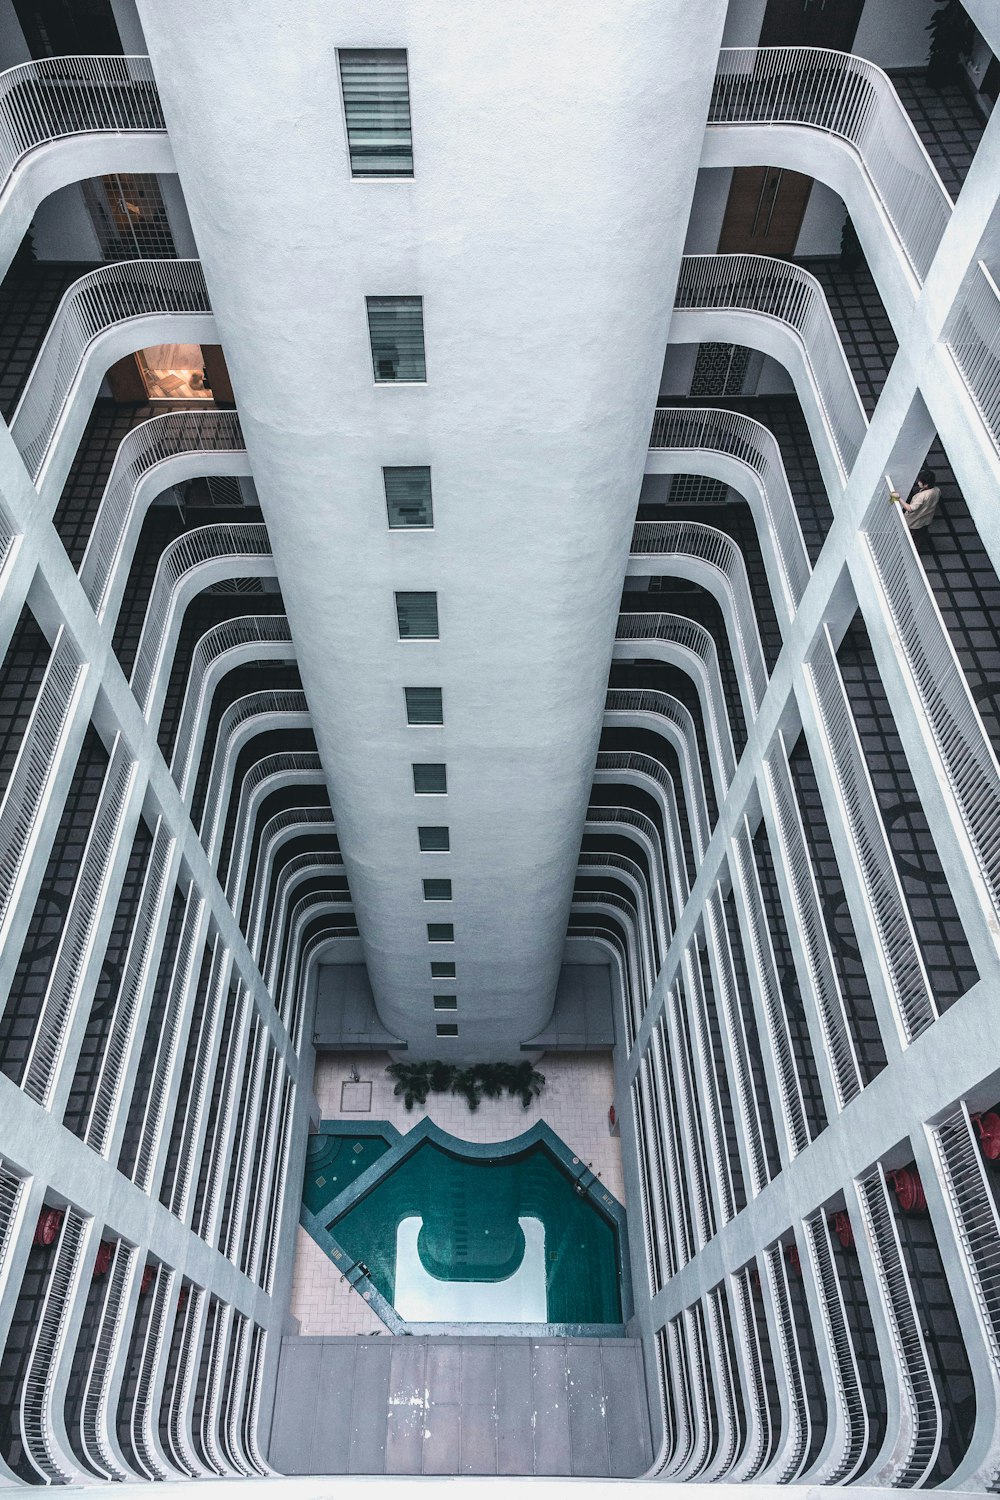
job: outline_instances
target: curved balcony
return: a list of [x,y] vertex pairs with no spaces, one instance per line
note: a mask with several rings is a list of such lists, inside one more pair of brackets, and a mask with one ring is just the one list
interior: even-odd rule
[[649,869],[649,879],[657,939],[662,953],[666,952],[673,930],[672,913],[669,884],[665,869],[661,838],[655,821],[634,808],[592,804],[587,810],[585,833],[594,833],[620,840],[624,839],[636,845],[641,852]]
[[811,574],[809,559],[778,444],[772,433],[761,423],[740,413],[710,408],[663,408],[656,409],[649,445],[646,473],[691,473],[692,467],[731,486],[744,496],[753,514],[776,609],[786,623],[793,619]]
[[83,1003],[83,988],[88,974],[96,925],[108,895],[116,853],[122,840],[130,796],[138,767],[119,735],[106,774],[82,858],[80,870],[60,934],[55,960],[42,998],[21,1085],[25,1092],[40,1105],[48,1106],[65,1051],[72,1016]]
[[889,1408],[886,1443],[866,1477],[873,1483],[909,1487],[921,1485],[935,1465],[941,1441],[941,1409],[924,1337],[914,1300],[882,1168],[878,1164],[869,1175],[855,1185],[878,1278],[895,1364],[896,1382],[885,1380]]
[[774,1333],[772,1337],[772,1350],[775,1355],[775,1373],[782,1406],[782,1430],[776,1454],[760,1478],[772,1478],[778,1484],[794,1482],[801,1472],[809,1450],[811,1434],[810,1410],[803,1379],[801,1356],[790,1302],[784,1247],[780,1242],[766,1251],[762,1255],[763,1271],[762,1282],[766,1282],[774,1312]]
[[152,500],[170,485],[208,474],[228,475],[250,473],[238,415],[233,411],[167,411],[142,422],[125,436],[118,448],[79,571],[80,582],[99,619],[116,615],[143,518]]
[[2,276],[42,199],[71,182],[118,171],[168,173],[175,170],[150,61],[146,56],[87,55],[44,58],[22,63],[0,73],[0,272]]
[[[253,880],[248,894],[244,884],[245,929],[248,946],[260,966],[274,936],[268,914],[273,910],[275,881],[273,873],[274,862],[286,844],[306,840],[311,848],[288,858],[291,863],[296,859],[319,858],[342,864],[337,842],[335,821],[328,807],[306,805],[281,809],[260,828]],[[316,784],[321,784],[322,777],[317,758]]]
[[689,888],[681,826],[673,781],[661,762],[639,752],[619,751],[599,751],[595,767],[594,781],[605,784],[619,780],[637,787],[653,797],[661,815],[665,843],[662,852],[670,883],[670,892],[678,921],[689,896]]
[[824,631],[806,665],[806,676],[826,754],[836,778],[872,920],[878,937],[900,1036],[910,1042],[937,1019],[938,1014],[912,920],[843,681],[828,633]]
[[605,851],[582,851],[578,857],[576,890],[580,896],[589,891],[592,895],[598,888],[592,882],[603,878],[630,891],[634,902],[634,910],[637,926],[637,941],[643,968],[644,983],[648,993],[652,992],[659,966],[659,950],[655,939],[653,893],[645,873],[638,861],[620,853]]
[[766,256],[742,254],[684,256],[670,331],[670,342],[740,341],[773,356],[790,370],[803,406],[825,481],[833,495],[842,490],[867,431],[867,419],[821,284],[809,273],[793,263]]
[[[889,233],[912,273],[910,302],[927,275],[952,212],[952,202],[890,80],[881,69],[864,58],[823,48],[801,47],[722,48],[708,119],[709,129],[705,165],[737,164],[758,165],[763,161],[821,178],[847,201],[862,234]],[[879,246],[875,242],[870,259],[877,267]],[[767,129],[766,143],[761,139],[760,126]]]
[[62,486],[108,364],[142,346],[165,342],[217,342],[217,333],[199,260],[146,259],[108,264],[84,275],[66,291],[57,309],[9,426],[13,438],[36,489],[54,502]]
[[641,642],[648,653],[653,650],[693,679],[698,690],[717,799],[721,806],[735,770],[735,751],[716,645],[711,633],[701,625],[680,615],[650,613],[620,614],[616,629],[616,642]]
[[279,976],[283,975],[288,954],[289,927],[291,922],[290,905],[297,900],[295,893],[302,884],[309,880],[324,880],[343,875],[343,863],[338,860],[334,861],[330,853],[318,851],[299,854],[285,864],[275,882],[275,897],[272,908],[275,914],[259,952],[258,960],[267,987],[273,995],[280,990]]
[[[325,824],[331,816],[318,757],[313,751],[286,750],[267,754],[248,767],[241,781],[239,797],[235,811],[220,827],[232,822],[233,834],[228,856],[218,858],[219,878],[223,879],[228,904],[237,916],[242,913],[246,898],[258,816],[261,804],[276,790],[293,786],[320,788],[323,800],[319,805],[295,805],[276,812],[265,827],[271,836],[280,829],[289,829],[290,838],[306,824]],[[247,705],[246,712],[251,719],[267,704],[259,701]]]
[[606,721],[622,720],[652,728],[667,738],[678,756],[695,855],[696,865],[701,863],[711,835],[695,725],[690,713],[679,700],[666,693],[651,689],[610,689],[606,695],[605,711]]
[[129,683],[147,722],[155,723],[158,718],[183,610],[188,599],[209,585],[231,576],[273,576],[275,568],[264,523],[252,522],[210,525],[184,533],[165,549],[159,560]]
[[847,1484],[858,1474],[868,1448],[870,1431],[865,1396],[861,1383],[856,1353],[834,1258],[827,1213],[822,1211],[805,1220],[803,1228],[819,1300],[835,1399],[828,1404],[827,1435],[823,1450],[807,1474],[812,1483]]
[[[716,597],[726,622],[747,724],[757,717],[768,683],[768,674],[743,553],[731,537],[720,529],[690,521],[666,521],[662,522],[637,522],[633,530],[628,571],[631,575],[667,574],[680,576],[703,586]],[[670,566],[661,566],[658,560],[670,558]]]
[[[229,706],[220,719],[213,751],[203,818],[200,827],[201,842],[214,866],[218,862],[226,826],[233,781],[240,752],[250,740],[273,729],[284,728],[311,729],[311,722],[304,693],[297,690],[261,690],[242,697]],[[244,816],[244,797],[259,791],[267,773],[261,771],[251,790],[245,777],[241,788],[237,827],[241,826]],[[312,767],[303,765],[302,777],[316,778]],[[229,869],[232,874],[238,868],[231,859]]]
[[0,803],[0,935],[5,941],[18,906],[21,881],[39,839],[40,821],[68,746],[85,675],[83,659],[64,627],[60,628],[17,751],[16,758]]
[[196,773],[201,754],[211,701],[220,679],[235,666],[250,660],[285,660],[291,652],[291,631],[285,615],[249,615],[224,621],[204,634],[195,645],[170,766],[172,776],[186,802],[193,793],[192,778]]

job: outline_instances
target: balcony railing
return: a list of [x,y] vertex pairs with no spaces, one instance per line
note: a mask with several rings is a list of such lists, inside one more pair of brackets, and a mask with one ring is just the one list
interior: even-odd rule
[[867,1230],[897,1364],[899,1383],[900,1425],[887,1469],[871,1476],[873,1482],[902,1487],[920,1486],[935,1464],[941,1441],[941,1413],[939,1399],[898,1235],[883,1170],[879,1165],[856,1186]]
[[638,522],[634,528],[631,547],[632,555],[676,557],[691,576],[717,595],[730,629],[730,644],[741,689],[747,696],[746,708],[748,720],[756,717],[767,688],[768,676],[744,558],[740,548],[730,536],[717,528],[690,521]]
[[778,1483],[792,1483],[800,1473],[810,1445],[811,1425],[795,1322],[791,1307],[783,1245],[779,1243],[765,1251],[762,1258],[764,1275],[774,1309],[776,1338],[772,1340],[776,1366],[775,1374],[783,1389],[783,1405],[785,1418],[779,1450],[767,1473]]
[[80,1437],[89,1462],[109,1481],[126,1482],[133,1478],[112,1450],[106,1436],[109,1423],[110,1391],[113,1384],[116,1363],[127,1347],[127,1317],[128,1289],[133,1275],[138,1252],[120,1239],[116,1243],[106,1293],[87,1377],[80,1413]]
[[607,691],[605,708],[608,715],[652,714],[667,724],[666,735],[676,752],[680,763],[690,826],[698,861],[703,857],[711,836],[701,763],[698,752],[697,731],[690,712],[680,701],[671,695],[655,689],[615,689]]
[[122,322],[166,314],[211,314],[211,308],[199,260],[146,259],[108,264],[86,274],[68,288],[57,309],[10,424],[12,436],[33,481],[37,483],[71,393],[79,377],[89,348],[103,332]]
[[980,261],[954,310],[944,337],[962,377],[991,436],[995,447],[1000,451],[1000,291],[986,264]]
[[823,632],[805,669],[835,773],[872,919],[880,941],[901,1034],[910,1041],[931,1025],[938,1015],[906,900],[878,806],[869,771],[828,632]]
[[[323,777],[318,755],[310,752],[280,752],[265,757],[250,768],[242,783],[233,846],[225,885],[227,901],[235,912],[241,912],[248,874],[248,861],[256,830],[256,810],[262,799],[279,786],[313,784],[322,786]],[[291,806],[273,814],[259,831],[259,847],[272,853],[290,837],[333,830],[334,824],[328,806]],[[254,874],[256,906],[252,903],[248,931],[259,934],[266,915],[267,873],[257,862]]]
[[763,550],[769,543],[777,563],[783,591],[775,598],[776,608],[782,608],[786,619],[793,618],[812,572],[796,510],[788,484],[779,446],[772,433],[759,422],[743,414],[710,408],[657,408],[649,444],[651,449],[718,453],[748,468],[754,480],[753,493],[760,498],[757,508],[750,497],[751,510],[761,510],[757,520]]
[[[209,825],[209,801],[202,822],[202,836],[211,859],[218,862],[219,878],[224,881],[228,904],[235,913],[241,911],[254,838],[257,809],[264,798],[281,787],[322,783],[322,773],[315,751],[281,751],[265,755],[248,767],[241,781],[238,804],[232,824],[234,832],[227,863],[221,856],[227,820],[224,808],[216,807]],[[213,797],[213,786],[231,788],[232,769],[241,746],[256,734],[276,726],[297,728],[309,726],[304,694],[296,690],[261,691],[237,700],[223,715],[216,744],[208,799]],[[312,808],[292,807],[275,814],[268,827],[280,828],[282,817],[288,826],[295,820],[328,819],[329,807]]]
[[828,49],[807,47],[722,48],[708,119],[709,125],[800,125],[833,135],[853,146],[918,280],[923,283],[952,212],[951,200],[890,80],[881,69],[863,57]]
[[265,526],[261,523],[230,523],[202,527],[183,534],[165,548],[158,565],[130,680],[132,690],[144,714],[148,716],[155,708],[160,688],[169,668],[167,658],[177,606],[186,589],[201,581],[197,575],[211,565],[230,560],[234,563],[229,574],[260,572],[260,563],[270,558],[270,547]]
[[861,1091],[863,1085],[827,931],[783,742],[780,733],[770,754],[764,759],[763,768],[775,815],[783,866],[793,896],[795,924],[804,948],[815,1007],[823,1032],[826,1053],[841,1109]]
[[979,1307],[984,1331],[995,1367],[1000,1368],[1000,1215],[988,1180],[982,1152],[974,1137],[967,1107],[960,1100],[955,1108],[931,1130],[958,1231],[958,1236]]
[[18,754],[0,806],[0,924],[6,922],[17,889],[18,881],[32,845],[42,804],[46,797],[72,718],[85,670],[81,656],[65,629],[61,627],[19,748]]
[[91,959],[94,934],[104,904],[108,898],[110,877],[137,768],[121,735],[117,736],[81,861],[79,873],[61,930],[55,961],[49,978],[27,1060],[22,1086],[27,1095],[43,1106],[49,1103],[63,1056],[72,1016],[81,1002],[83,981]]
[[83,588],[99,618],[103,618],[110,593],[131,548],[130,543],[140,527],[144,508],[137,505],[142,482],[151,478],[150,497],[164,486],[155,472],[160,465],[188,454],[231,454],[245,460],[245,450],[238,417],[234,411],[167,412],[143,422],[128,433],[119,446],[79,572]]
[[148,56],[85,55],[47,58],[22,63],[0,73],[0,193],[5,187],[18,162],[32,150],[57,140],[84,134],[165,131],[165,125]]
[[815,1278],[837,1400],[836,1410],[828,1413],[828,1425],[836,1428],[838,1434],[820,1474],[814,1475],[814,1483],[845,1485],[856,1475],[867,1450],[869,1438],[868,1414],[853,1342],[833,1253],[826,1213],[821,1211],[805,1221],[804,1232]]
[[88,1220],[71,1206],[66,1211],[39,1321],[35,1330],[20,1399],[20,1424],[23,1443],[30,1462],[45,1483],[79,1482],[85,1477],[70,1464],[70,1458],[56,1438],[53,1405],[53,1371],[65,1343],[73,1304],[81,1276],[81,1262],[87,1239]]
[[715,642],[710,631],[682,615],[645,613],[624,613],[619,616],[616,632],[617,641],[655,641],[663,643],[671,660],[693,677],[699,689],[711,762],[716,782],[716,795],[720,803],[724,799],[735,770],[735,758],[730,723]]
[[864,532],[901,645],[956,802],[971,841],[995,910],[1000,915],[1000,767],[983,725],[963,671],[909,533],[896,506],[878,496]]
[[182,796],[187,799],[200,754],[209,705],[220,676],[237,660],[249,658],[249,654],[261,647],[284,648],[284,655],[290,655],[291,631],[285,615],[240,616],[222,622],[201,637],[194,648],[176,740],[171,761],[171,773]]
[[832,318],[822,286],[811,274],[793,263],[761,255],[725,254],[684,256],[674,305],[679,310],[741,312],[775,320],[791,331],[799,347],[844,477],[851,472],[867,429],[867,421],[837,328]]
[[657,799],[661,807],[666,845],[663,854],[671,885],[675,911],[679,915],[687,900],[689,893],[686,862],[673,780],[661,762],[641,752],[625,751],[600,751],[597,757],[595,771],[606,778],[618,774],[625,778],[636,777],[652,782],[659,792]]

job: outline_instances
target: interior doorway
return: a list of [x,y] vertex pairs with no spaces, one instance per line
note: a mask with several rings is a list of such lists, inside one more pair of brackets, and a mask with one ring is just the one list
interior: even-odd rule
[[214,399],[207,372],[201,346],[197,344],[164,344],[145,348],[137,352],[135,358],[148,401],[209,400]]

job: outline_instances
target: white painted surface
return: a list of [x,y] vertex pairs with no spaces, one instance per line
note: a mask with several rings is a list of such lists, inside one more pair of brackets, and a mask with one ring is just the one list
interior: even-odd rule
[[40,261],[77,261],[93,263],[104,260],[80,183],[72,183],[45,198],[35,214],[32,226],[33,243],[36,256]]
[[852,51],[871,60],[884,68],[923,67],[927,61],[930,40],[926,28],[935,10],[934,0],[911,0],[901,5],[898,0],[867,0],[859,25]]
[[[419,1052],[435,1043],[425,922],[455,921],[462,1031],[450,1056],[503,1054],[544,1025],[554,994],[624,569],[722,17],[722,0],[704,4],[696,32],[682,0],[588,0],[567,14],[555,0],[517,0],[503,7],[411,0],[387,12],[353,0],[336,8],[305,0],[289,28],[284,0],[245,6],[182,0],[168,8],[141,0],[140,9],[241,412],[331,790],[376,1000],[384,1023]],[[417,176],[411,183],[352,182],[347,166],[334,50],[337,45],[408,45]],[[366,293],[422,293],[430,379],[424,387],[373,387],[364,310]],[[433,465],[436,530],[419,534],[387,531],[379,465],[424,462]],[[398,642],[392,594],[407,587],[439,591],[441,643]],[[407,729],[402,687],[441,682],[447,710],[444,729]],[[413,798],[410,760],[447,761],[448,800]],[[451,825],[451,856],[420,856],[415,827],[430,820]],[[452,907],[422,903],[420,877],[434,872],[453,879]]]
[[31,55],[13,4],[13,0],[0,0],[0,69],[5,69],[29,60]]
[[821,181],[814,181],[809,197],[795,249],[795,257],[839,255],[843,227],[846,214],[844,202],[834,190]]

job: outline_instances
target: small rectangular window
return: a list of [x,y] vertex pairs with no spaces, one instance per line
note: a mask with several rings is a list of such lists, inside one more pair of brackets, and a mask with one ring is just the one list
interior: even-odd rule
[[419,848],[421,852],[448,852],[450,848],[450,834],[448,826],[419,826],[418,831]]
[[443,710],[442,689],[438,687],[406,687],[404,690],[408,725],[443,725]]
[[412,763],[412,767],[414,790],[415,794],[443,794],[447,792],[446,768],[445,764],[437,763]]
[[428,941],[432,943],[449,943],[454,942],[454,925],[450,923],[427,923]]
[[436,1033],[438,1037],[458,1037],[458,1027],[457,1023],[438,1023],[436,1026]]
[[422,298],[410,296],[368,296],[366,300],[375,382],[380,383],[406,382],[421,383],[426,380]]
[[439,639],[437,600],[437,594],[433,592],[395,592],[395,598],[399,639]]
[[352,176],[413,176],[412,144],[406,51],[402,49],[343,49],[338,53]]
[[452,883],[450,879],[433,878],[435,879],[423,879],[424,901],[452,901]]
[[431,961],[430,967],[432,978],[456,978],[456,966],[454,962],[438,961]]
[[433,998],[434,1009],[438,1011],[452,1011],[457,1010],[457,995],[435,994]]
[[397,466],[382,468],[389,525],[390,529],[433,528],[433,515],[430,470],[429,466]]

